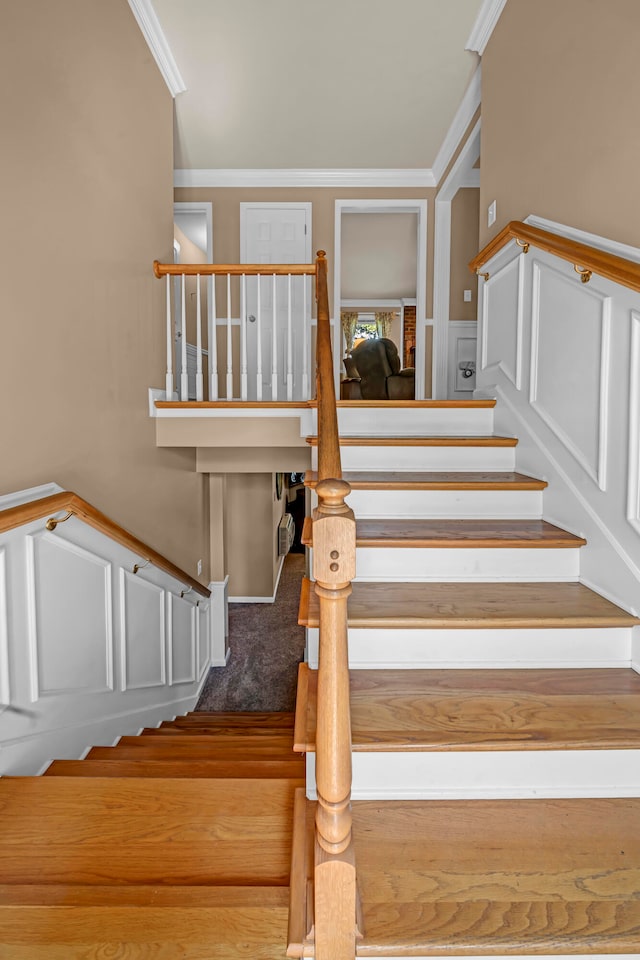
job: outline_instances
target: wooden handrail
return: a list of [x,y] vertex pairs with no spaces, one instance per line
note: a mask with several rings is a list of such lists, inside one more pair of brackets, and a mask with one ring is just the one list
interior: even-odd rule
[[155,277],[160,278],[167,275],[180,276],[184,275],[193,276],[229,275],[233,276],[250,275],[307,276],[316,276],[316,264],[163,264],[156,260],[153,265]]
[[355,517],[345,501],[351,487],[341,478],[341,469],[328,296],[326,254],[319,250],[316,263],[317,335],[318,482],[316,487],[318,506],[313,515],[313,570],[319,605],[319,648],[316,733],[316,780],[317,794],[314,881],[315,960],[354,960],[356,949],[356,876],[352,837],[351,792],[352,773],[347,621],[347,603],[355,573]]
[[634,290],[640,291],[640,264],[593,247],[529,225],[518,221],[511,221],[469,262],[469,269],[474,273],[479,273],[484,265],[498,252],[512,240],[518,240],[523,247],[530,244],[553,254],[571,263],[586,279],[589,271]]
[[327,271],[327,263],[325,251],[318,251],[316,288],[317,304],[317,388],[316,392],[318,408],[318,479],[339,479],[342,475],[341,470],[339,440],[331,338],[331,331],[328,298]]
[[[91,505],[76,494],[70,491],[65,491],[0,511],[0,534],[27,523],[65,511],[76,517],[152,564],[187,585],[200,595],[209,598],[210,591],[180,568]],[[63,522],[63,518],[54,518],[58,523]]]

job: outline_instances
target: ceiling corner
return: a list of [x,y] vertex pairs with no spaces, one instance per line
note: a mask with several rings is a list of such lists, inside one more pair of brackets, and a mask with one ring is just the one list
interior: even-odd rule
[[187,89],[165,35],[163,31],[151,0],[128,0],[129,5],[168,88],[173,98]]

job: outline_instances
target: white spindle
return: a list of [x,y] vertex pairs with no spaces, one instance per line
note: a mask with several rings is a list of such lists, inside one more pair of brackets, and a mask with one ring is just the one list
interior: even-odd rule
[[307,294],[308,280],[306,276],[302,276],[303,294],[303,311],[302,334],[302,400],[310,399],[309,390],[308,357],[309,348],[308,343],[307,303]]
[[292,275],[288,273],[288,302],[287,325],[287,360],[286,369],[287,401],[293,401],[293,340],[292,317]]
[[233,396],[233,355],[232,332],[231,301],[231,275],[227,273],[227,289],[226,293],[227,299],[227,362],[226,385],[226,396],[229,401]]
[[181,401],[188,401],[188,379],[187,358],[186,313],[186,275],[182,273],[181,292],[181,366],[180,389],[180,397]]
[[257,277],[257,294],[256,333],[256,400],[262,401],[262,353],[261,308],[261,278],[259,274]]
[[245,402],[248,398],[248,381],[247,358],[247,312],[246,289],[246,275],[242,273],[241,280],[241,400]]
[[202,350],[202,327],[201,304],[201,279],[200,274],[197,274],[196,279],[197,286],[196,299],[197,316],[196,317],[196,348],[197,352],[196,367],[196,401],[203,401],[203,373]]
[[216,279],[214,274],[209,278],[210,316],[208,335],[209,375],[209,400],[214,401],[218,400],[219,396],[218,371],[217,366],[217,321],[216,298]]
[[272,279],[272,346],[271,369],[271,401],[277,401],[278,397],[278,368],[277,345],[277,312],[276,293],[277,287],[276,278],[276,274],[273,274]]
[[169,401],[173,399],[173,329],[171,305],[171,278],[168,273],[166,276],[166,326],[167,348],[166,383],[165,384],[165,399]]

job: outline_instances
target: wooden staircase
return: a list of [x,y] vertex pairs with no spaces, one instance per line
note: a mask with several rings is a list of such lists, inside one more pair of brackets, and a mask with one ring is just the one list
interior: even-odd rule
[[[343,478],[353,486],[348,501],[356,516],[356,577],[348,604],[353,783],[353,836],[360,907],[357,955],[379,957],[601,955],[640,953],[640,677],[631,667],[633,637],[640,620],[580,582],[580,552],[586,541],[543,520],[544,481],[515,472],[514,439],[492,436],[493,401],[458,405],[429,403],[395,420],[406,436],[394,435],[392,411],[339,407]],[[314,760],[317,704],[318,602],[311,581],[304,582],[299,620],[308,630],[308,661],[300,669],[295,734],[296,749],[307,754],[308,800],[297,799],[294,838],[295,889],[313,883]],[[295,901],[289,956],[313,956],[313,898],[299,896]],[[313,550],[310,522],[304,537]],[[317,476],[311,472],[306,482],[313,490]]]
[[116,746],[93,748],[83,761],[57,760],[39,777],[7,777],[0,779],[0,809],[3,825],[0,841],[0,957],[7,960],[82,960],[116,957],[123,960],[232,960],[243,957],[271,959],[285,954],[287,932],[294,791],[304,785],[304,761],[292,752],[293,714],[217,714],[193,713],[131,737],[123,737]]

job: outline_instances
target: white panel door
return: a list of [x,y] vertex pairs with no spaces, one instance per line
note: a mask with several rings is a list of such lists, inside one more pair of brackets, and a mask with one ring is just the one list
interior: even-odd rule
[[[272,276],[260,279],[260,302],[258,311],[258,279],[252,277],[247,279],[247,344],[248,400],[287,400],[287,373],[293,376],[293,399],[302,399],[303,354],[309,352],[309,334],[305,339],[304,326],[310,313],[311,282],[309,278],[293,277],[291,281],[291,343],[289,347],[288,277],[278,277],[275,282],[276,320],[274,328],[274,285]],[[311,204],[251,204],[241,204],[241,262],[258,264],[307,263],[311,261]],[[306,310],[304,291],[306,286]]]

